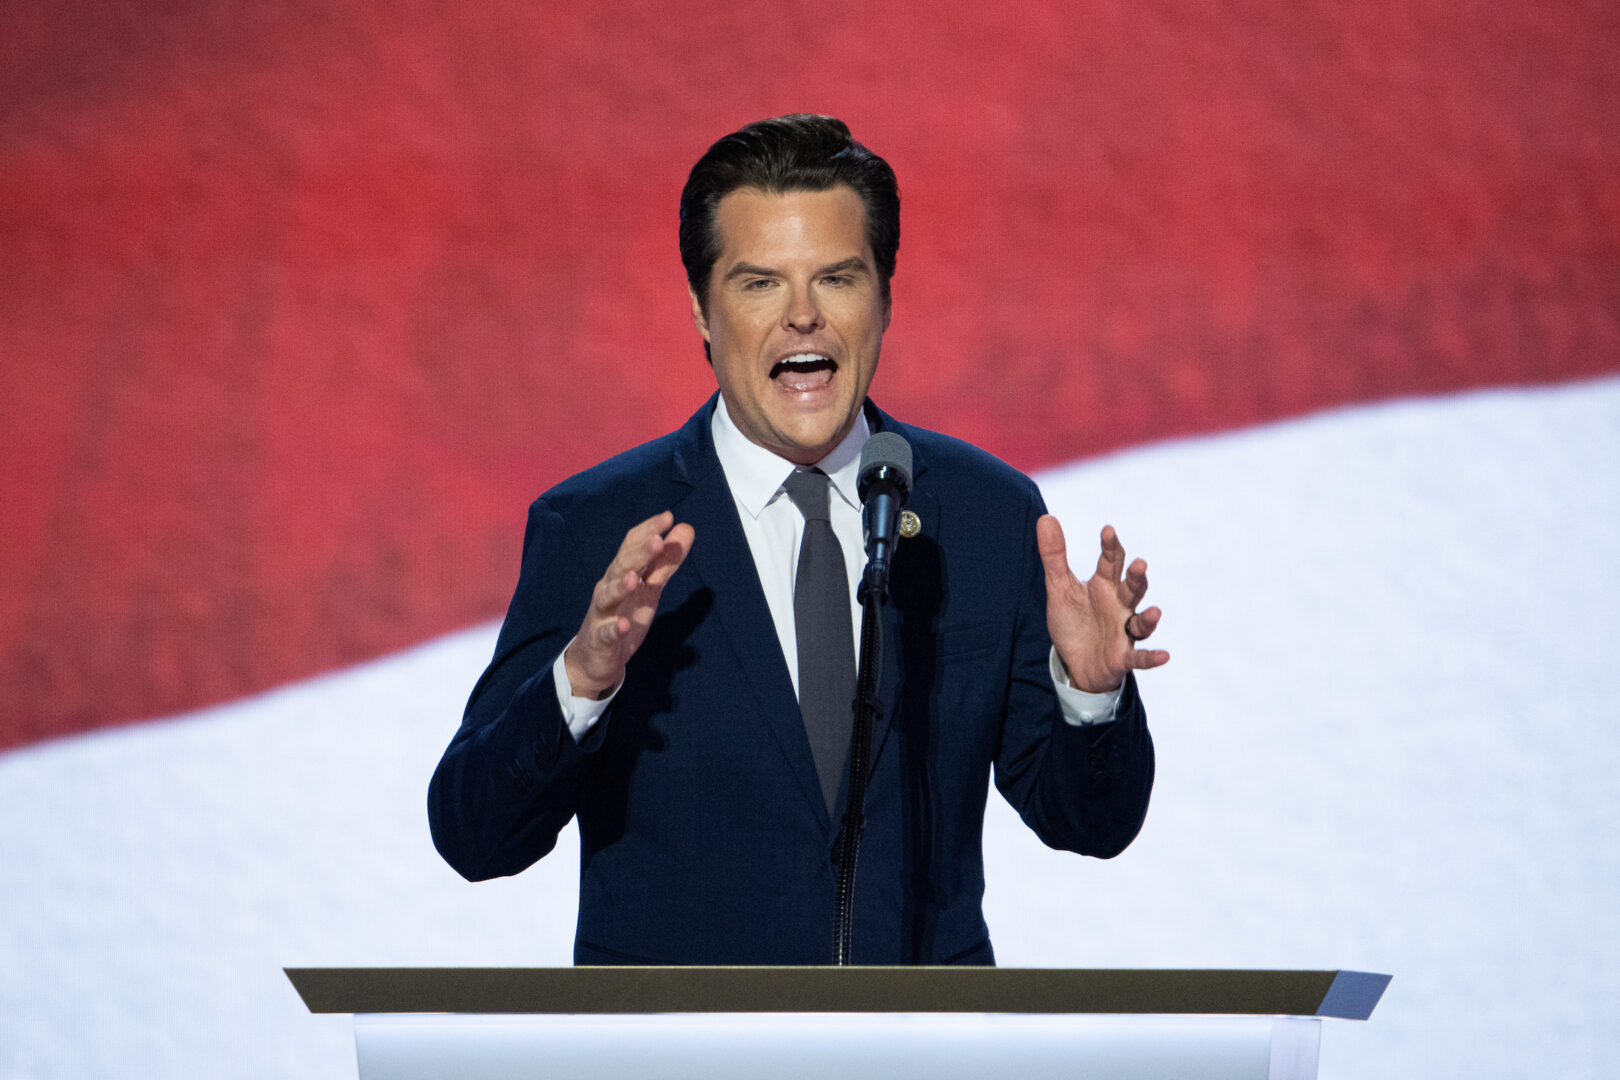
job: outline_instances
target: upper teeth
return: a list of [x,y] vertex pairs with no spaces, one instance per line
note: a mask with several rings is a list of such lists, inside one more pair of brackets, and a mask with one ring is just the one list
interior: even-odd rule
[[830,358],[817,354],[797,354],[788,357],[780,362],[786,364],[801,363],[814,363],[828,360]]

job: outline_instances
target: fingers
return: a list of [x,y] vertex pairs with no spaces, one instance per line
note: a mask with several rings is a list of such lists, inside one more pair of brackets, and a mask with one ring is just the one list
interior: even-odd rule
[[626,571],[605,577],[598,583],[593,593],[592,606],[593,612],[599,616],[609,615],[632,594],[641,582],[640,574],[635,571]]
[[[1099,575],[1118,583],[1117,595],[1122,605],[1129,610],[1134,610],[1144,598],[1148,585],[1146,560],[1139,558],[1133,560],[1121,579],[1121,572],[1124,567],[1125,551],[1116,531],[1110,526],[1105,526],[1101,533],[1100,551],[1097,569]],[[1146,637],[1145,632],[1137,637]]]
[[1119,589],[1118,594],[1121,601],[1127,609],[1134,609],[1144,597],[1147,590],[1147,562],[1139,557],[1132,562]]
[[1169,652],[1164,650],[1133,650],[1126,655],[1126,666],[1136,670],[1145,670],[1158,667],[1167,663],[1170,658]]
[[662,544],[662,534],[669,529],[673,521],[673,513],[665,511],[631,527],[603,578],[623,577],[627,572],[640,573],[657,554]]
[[[1157,607],[1151,607],[1143,611],[1135,613],[1127,619],[1127,623],[1134,621],[1132,643],[1139,642],[1150,636],[1158,626],[1163,612]],[[1170,655],[1166,650],[1140,649],[1133,648],[1126,655],[1126,663],[1128,667],[1139,670],[1144,670],[1160,666],[1168,662]]]
[[1120,581],[1124,566],[1124,550],[1112,525],[1104,525],[1100,537],[1100,551],[1097,567],[1097,573],[1112,581]]
[[[671,529],[673,513],[665,511],[636,525],[630,529],[593,595],[593,607],[598,614],[607,616],[653,575],[663,571],[655,586],[660,588],[679,565],[689,548],[693,532],[689,524]],[[665,554],[671,545],[671,538],[675,539],[675,551]],[[662,535],[670,531],[670,538]]]
[[622,638],[628,634],[631,628],[631,620],[623,616],[614,617],[610,616],[596,623],[591,630],[591,637],[596,645],[612,650]]
[[695,535],[691,524],[681,523],[673,527],[662,539],[662,547],[643,572],[645,584],[660,591],[682,563],[689,552]]
[[1124,622],[1124,627],[1126,635],[1133,644],[1149,637],[1157,627],[1162,613],[1156,606],[1141,612],[1135,612],[1127,616]]

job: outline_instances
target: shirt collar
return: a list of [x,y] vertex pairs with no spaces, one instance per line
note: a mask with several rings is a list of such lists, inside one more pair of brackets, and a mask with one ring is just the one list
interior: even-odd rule
[[[793,463],[750,441],[736,426],[730,415],[723,394],[718,399],[711,425],[714,447],[734,497],[740,506],[755,519],[782,491],[782,484],[795,468]],[[830,477],[832,490],[849,505],[856,508],[860,506],[856,491],[861,451],[870,433],[863,409],[844,439],[816,465]]]

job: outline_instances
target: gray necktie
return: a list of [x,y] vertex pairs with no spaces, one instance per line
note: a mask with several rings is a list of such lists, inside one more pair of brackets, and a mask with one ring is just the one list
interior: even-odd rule
[[829,812],[834,808],[847,758],[851,735],[856,674],[853,643],[849,584],[842,551],[829,519],[829,479],[821,470],[796,470],[785,482],[786,492],[806,520],[795,581],[794,608],[798,656],[799,701],[822,790]]

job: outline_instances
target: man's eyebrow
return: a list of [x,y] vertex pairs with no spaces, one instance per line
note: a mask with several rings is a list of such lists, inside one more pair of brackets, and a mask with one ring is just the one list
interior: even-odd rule
[[[736,264],[727,271],[722,280],[728,281],[741,277],[761,277],[772,278],[781,276],[779,271],[745,262]],[[816,276],[860,270],[866,272],[869,268],[864,258],[857,256],[852,256],[843,260],[820,268],[815,272]]]
[[735,278],[746,276],[771,277],[779,276],[778,272],[767,268],[748,263],[737,263],[725,275],[723,280],[731,280]]
[[866,271],[868,267],[864,259],[856,255],[846,259],[822,268],[817,271],[818,276],[857,270]]

